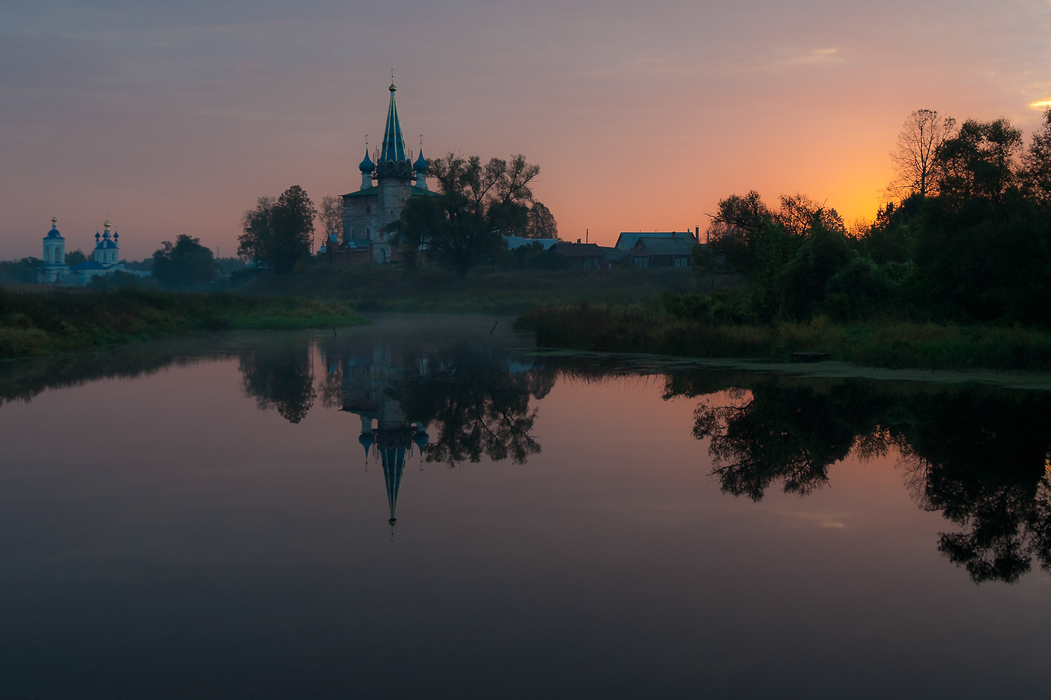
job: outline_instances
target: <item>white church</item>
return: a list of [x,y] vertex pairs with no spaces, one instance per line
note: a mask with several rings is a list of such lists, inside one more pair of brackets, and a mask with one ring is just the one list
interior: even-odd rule
[[38,282],[48,284],[87,285],[94,276],[111,274],[118,271],[141,276],[143,273],[129,269],[120,262],[119,247],[119,233],[110,234],[111,223],[107,220],[104,224],[104,234],[95,233],[96,242],[92,259],[70,267],[65,263],[65,240],[57,228],[57,217],[51,217],[52,228],[43,239],[43,263],[38,274]]

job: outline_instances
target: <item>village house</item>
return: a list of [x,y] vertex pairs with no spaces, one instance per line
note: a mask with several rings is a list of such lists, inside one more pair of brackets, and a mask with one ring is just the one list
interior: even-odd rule
[[696,239],[687,234],[686,236],[667,238],[647,237],[639,238],[630,250],[628,256],[634,266],[647,268],[674,267],[678,268],[689,267],[692,263],[692,253],[697,244]]

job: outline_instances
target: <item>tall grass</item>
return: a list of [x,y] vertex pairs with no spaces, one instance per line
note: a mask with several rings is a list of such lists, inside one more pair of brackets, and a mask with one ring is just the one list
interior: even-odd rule
[[654,301],[623,305],[582,305],[539,308],[524,312],[517,325],[536,332],[539,345],[593,351],[650,353],[709,358],[726,357],[789,361],[793,352],[810,351],[825,352],[833,359],[874,366],[927,368],[1051,370],[1051,333],[1034,329],[909,323],[864,323],[836,325],[821,317],[806,323],[777,323],[765,325],[725,325],[675,318]]
[[670,268],[666,270],[641,270],[633,268],[610,270],[573,270],[559,271],[525,270],[496,271],[480,268],[463,277],[437,267],[425,267],[408,273],[398,265],[339,267],[316,264],[305,270],[284,275],[260,275],[240,289],[251,294],[281,294],[338,301],[361,311],[428,312],[461,312],[515,314],[536,306],[578,304],[582,302],[624,304],[643,298],[658,298],[664,289],[691,290],[697,287],[700,278],[689,270]]
[[111,291],[55,291],[39,294],[13,293],[0,288],[0,359],[44,354],[88,346],[191,333],[235,329],[289,329],[359,324],[367,321],[343,305],[281,297],[254,297],[245,295],[176,293],[130,289]]

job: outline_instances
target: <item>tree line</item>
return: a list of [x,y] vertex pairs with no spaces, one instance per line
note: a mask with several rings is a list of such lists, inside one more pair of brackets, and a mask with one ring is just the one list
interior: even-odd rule
[[1051,320],[1051,117],[1049,109],[1027,145],[1020,130],[1004,119],[983,122],[970,119],[959,125],[954,120],[927,109],[914,111],[905,123],[893,156],[897,175],[887,188],[892,200],[880,209],[873,224],[848,228],[836,210],[802,195],[782,196],[776,207],[769,206],[755,191],[721,200],[708,231],[709,245],[694,252],[698,272],[742,272],[750,281],[747,294],[736,296],[721,292],[689,303],[689,314],[740,321],[807,320],[819,314],[840,322],[876,317],[957,322],[1014,322],[1046,326]]

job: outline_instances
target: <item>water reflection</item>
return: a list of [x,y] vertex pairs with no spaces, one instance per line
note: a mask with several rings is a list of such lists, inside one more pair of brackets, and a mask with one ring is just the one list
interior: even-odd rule
[[243,387],[246,394],[256,399],[257,405],[262,411],[273,408],[284,418],[294,424],[301,422],[310,409],[317,395],[314,386],[309,345],[291,340],[283,344],[245,350],[240,354],[239,369],[243,377]]
[[389,337],[365,341],[329,339],[318,346],[326,372],[321,391],[323,404],[353,414],[360,419],[359,441],[367,458],[379,460],[384,474],[392,528],[396,521],[396,508],[407,457],[416,451],[423,461],[454,466],[463,462],[479,462],[483,455],[494,461],[510,460],[519,465],[542,449],[532,432],[538,410],[529,405],[532,398],[541,398],[554,386],[555,372],[530,366],[532,362],[491,341],[452,341],[445,343],[397,342]]
[[329,336],[306,334],[230,336],[173,343],[151,343],[91,354],[77,353],[28,362],[0,364],[0,402],[28,400],[46,389],[71,386],[106,377],[131,377],[210,358],[235,358],[243,391],[261,410],[274,411],[291,424],[300,424],[317,405],[346,413],[348,438],[357,440],[369,463],[381,465],[392,527],[406,466],[413,460],[452,467],[483,460],[523,464],[541,451],[536,400],[544,398],[563,377],[603,381],[615,376],[663,376],[665,397],[697,398],[691,434],[705,443],[719,488],[727,494],[760,502],[772,488],[805,497],[829,485],[831,467],[851,455],[867,460],[896,460],[901,467],[905,485],[918,507],[939,514],[955,527],[938,535],[937,550],[976,581],[1017,581],[1035,566],[1051,572],[1051,397],[1045,393],[851,380],[813,380],[737,371],[684,369],[653,362],[628,366],[616,358],[575,355],[536,357],[520,350],[529,341],[506,331],[491,335],[489,322],[443,320],[424,329],[412,325],[348,330]]
[[861,381],[803,384],[770,378],[737,383],[725,393],[711,394],[711,377],[703,376],[699,387],[684,377],[669,379],[666,396],[707,394],[695,409],[693,435],[708,440],[716,476],[724,492],[758,501],[775,482],[784,492],[805,495],[828,484],[828,468],[853,452],[863,459],[885,458],[896,452],[904,468],[907,485],[920,508],[939,512],[963,531],[939,534],[938,549],[952,562],[965,568],[975,582],[994,580],[1015,582],[1030,569],[1034,557],[1044,571],[1051,571],[1051,494],[1047,472],[1051,461],[1051,397],[1041,394],[975,388],[950,390],[927,387],[888,387]]

